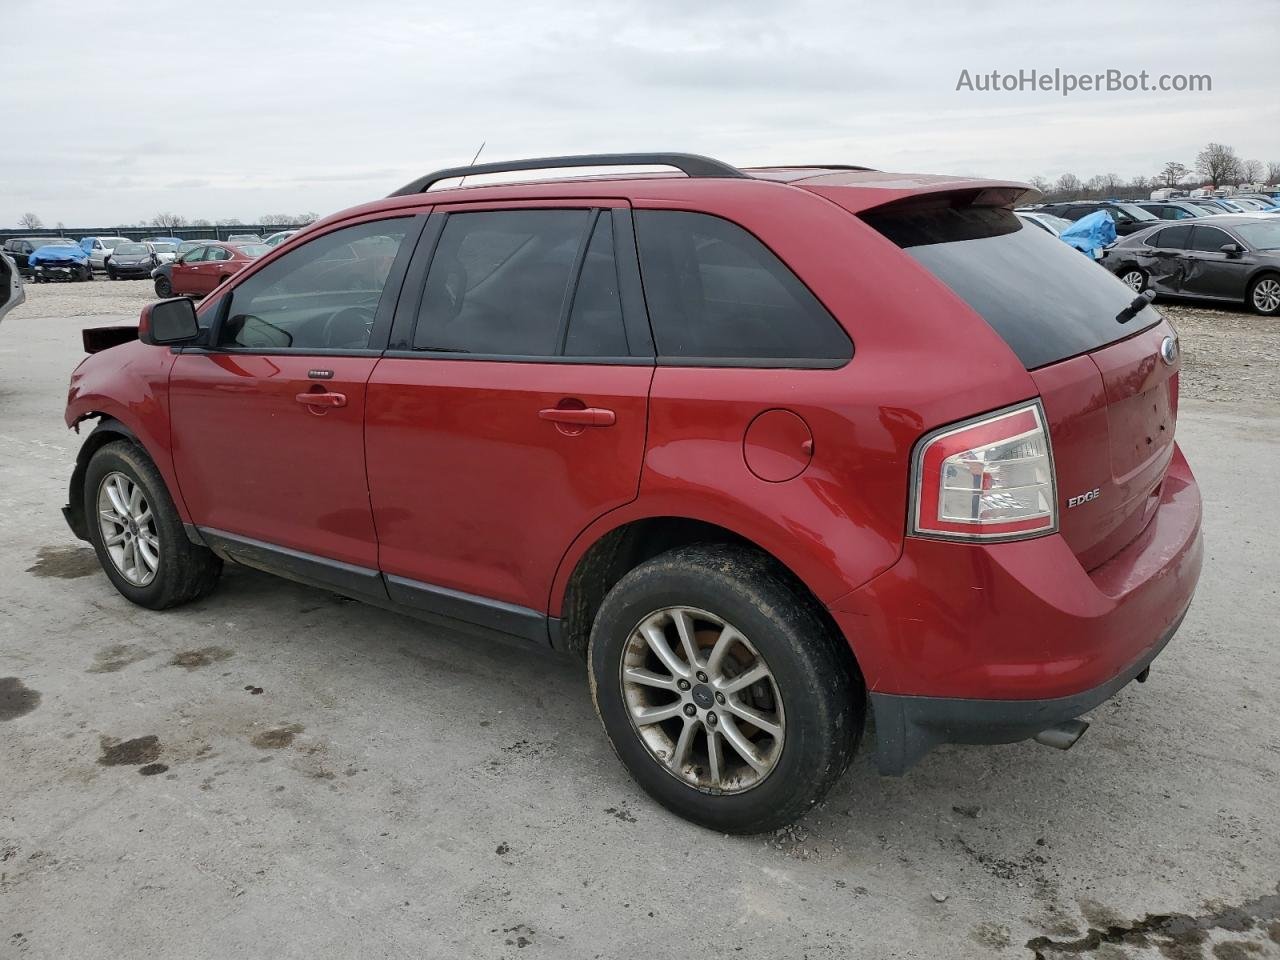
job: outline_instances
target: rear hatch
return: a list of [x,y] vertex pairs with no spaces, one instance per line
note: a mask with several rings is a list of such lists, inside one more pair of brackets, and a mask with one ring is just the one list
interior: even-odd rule
[[972,191],[903,202],[863,213],[862,218],[948,286],[996,331],[1029,371],[1039,393],[1049,426],[1056,473],[1060,532],[1086,569],[1096,568],[1133,540],[1151,519],[1172,453],[1177,403],[1177,357],[1168,363],[1161,355],[1162,342],[1174,332],[1149,305],[1124,324],[1116,319],[1134,299],[1134,292],[1094,262],[1039,228],[1024,223],[1007,207],[974,205],[983,195]]

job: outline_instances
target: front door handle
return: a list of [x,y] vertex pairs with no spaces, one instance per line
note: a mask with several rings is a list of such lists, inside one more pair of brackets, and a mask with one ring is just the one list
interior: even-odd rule
[[558,408],[546,408],[539,411],[539,418],[561,424],[602,427],[615,425],[616,420],[615,411],[609,409],[593,407],[579,408]]
[[345,394],[334,392],[304,392],[296,395],[297,402],[311,407],[328,408],[334,408],[345,407],[347,403],[347,398]]

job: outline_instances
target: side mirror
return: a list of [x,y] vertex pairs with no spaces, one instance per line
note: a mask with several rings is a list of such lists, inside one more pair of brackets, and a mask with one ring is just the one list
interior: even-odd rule
[[141,312],[137,338],[142,342],[151,345],[173,345],[193,342],[201,334],[193,302],[184,296],[150,303]]
[[1244,253],[1244,248],[1239,244],[1233,242],[1224,244],[1220,247],[1220,251],[1230,256],[1238,256]]

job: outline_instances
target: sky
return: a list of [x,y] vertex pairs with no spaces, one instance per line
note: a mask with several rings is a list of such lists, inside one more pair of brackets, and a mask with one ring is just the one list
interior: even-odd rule
[[[774,163],[850,163],[888,170],[1014,178],[1154,174],[1169,159],[1191,166],[1206,141],[1226,142],[1245,158],[1280,162],[1280,0],[1233,3],[1012,2],[878,3],[736,0],[599,0],[589,3],[380,0],[225,0],[210,5],[161,0],[90,3],[53,0],[0,0],[0,227],[15,226],[23,213],[35,212],[47,227],[146,223],[161,211],[214,220],[311,211],[324,215],[386,194],[426,171],[468,162],[483,141],[482,161],[574,153],[661,150],[703,153],[741,166]],[[957,91],[962,75],[1056,69],[1071,73],[1209,74],[1208,92]]]

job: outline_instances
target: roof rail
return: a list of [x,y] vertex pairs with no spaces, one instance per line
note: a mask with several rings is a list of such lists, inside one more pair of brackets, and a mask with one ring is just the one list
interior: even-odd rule
[[758,169],[802,169],[844,171],[858,171],[879,172],[874,168],[858,165],[817,163],[819,164],[804,164],[780,163],[779,164],[763,165]]
[[424,192],[436,183],[445,180],[485,174],[578,167],[659,165],[675,167],[691,178],[748,178],[742,171],[723,162],[699,155],[680,153],[624,153],[563,156],[490,163],[442,169],[415,180],[389,195],[406,196]]

